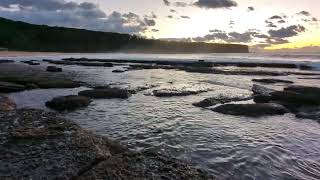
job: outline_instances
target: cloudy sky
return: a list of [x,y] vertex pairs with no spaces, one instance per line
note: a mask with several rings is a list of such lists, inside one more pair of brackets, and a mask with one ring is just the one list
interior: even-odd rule
[[0,0],[0,17],[40,24],[71,27],[102,31],[107,31],[136,34],[150,38],[190,41],[198,41],[228,43],[238,43],[247,44],[255,48],[277,49],[282,48],[298,48],[314,46],[320,46],[320,0],[214,0],[102,0]]

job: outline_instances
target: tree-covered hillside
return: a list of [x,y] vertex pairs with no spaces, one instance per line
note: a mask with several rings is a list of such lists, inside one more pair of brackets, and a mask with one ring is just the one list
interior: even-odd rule
[[69,28],[59,27],[53,27],[42,25],[35,25],[22,22],[18,22],[2,18],[0,18],[0,47],[7,48],[10,50],[31,51],[62,52],[114,52],[118,51],[125,52],[154,53],[244,53],[248,52],[248,46],[233,44],[219,44],[196,42],[177,42],[157,40],[147,39],[132,35],[106,32],[100,32]]

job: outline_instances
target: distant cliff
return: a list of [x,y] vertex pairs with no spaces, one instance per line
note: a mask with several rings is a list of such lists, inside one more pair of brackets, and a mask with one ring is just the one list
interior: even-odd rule
[[4,47],[10,50],[30,51],[63,52],[125,52],[148,53],[248,53],[248,46],[235,44],[220,44],[197,42],[177,42],[158,40],[146,39],[133,35],[105,32],[101,32],[78,29],[59,27],[54,27],[42,25],[35,25],[22,22],[18,22],[2,18],[0,18],[0,47]]

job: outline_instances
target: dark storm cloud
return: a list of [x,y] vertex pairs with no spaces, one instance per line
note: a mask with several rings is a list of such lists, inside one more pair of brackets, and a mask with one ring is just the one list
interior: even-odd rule
[[254,11],[255,10],[254,7],[250,6],[251,7],[248,7],[247,11],[250,12],[250,11]]
[[[37,24],[44,24],[52,26],[61,26],[101,31],[109,31],[126,33],[137,34],[142,33],[147,30],[151,26],[153,26],[157,23],[151,18],[141,18],[140,16],[133,13],[126,13],[122,14],[118,12],[114,12],[108,15],[93,3],[85,2],[82,3],[68,2],[64,0],[0,0],[0,17]],[[13,11],[9,10],[14,6],[19,8]]]
[[199,7],[202,8],[210,9],[221,8],[227,8],[234,7],[238,5],[237,2],[236,2],[232,0],[199,0],[195,2],[194,5]]
[[283,28],[276,30],[269,30],[268,33],[269,33],[271,37],[278,38],[286,38],[295,36],[302,32],[305,32],[306,30],[307,29],[303,26],[299,25],[293,25],[285,28]]
[[[72,2],[67,2],[63,0],[1,0],[0,2],[0,6],[7,8],[10,8],[11,5],[17,5],[21,8],[25,8],[27,7],[44,10],[61,10],[74,9],[80,6],[79,5],[79,4]],[[89,5],[87,4],[81,7],[88,8],[85,6]]]
[[306,11],[302,11],[296,14],[304,16],[310,16],[311,15],[310,12]]
[[170,6],[171,3],[167,0],[163,0],[163,2],[166,6]]
[[176,10],[172,9],[170,9],[171,14],[172,13],[176,13]]
[[144,18],[144,20],[147,26],[155,26],[156,24],[155,20],[146,18]]
[[236,31],[231,32],[227,32],[219,30],[215,29],[217,30],[210,30],[210,34],[200,37],[194,38],[195,41],[223,41],[229,43],[247,43],[251,42],[256,38],[266,39],[270,37],[269,36],[261,33],[259,31],[253,30],[249,30],[243,33],[235,32]]
[[188,16],[180,16],[181,18],[186,19],[190,19],[190,17]]
[[277,28],[277,25],[272,22],[273,21],[266,20],[265,22],[267,25],[267,27],[272,28]]
[[269,18],[271,20],[278,19],[282,19],[282,17],[278,15],[275,15]]
[[282,19],[283,20],[279,20],[278,23],[281,24],[286,23],[286,21]]
[[175,1],[174,6],[179,7],[185,7],[189,5],[188,3],[182,2],[176,2]]
[[157,29],[151,29],[152,32],[159,32],[159,30]]

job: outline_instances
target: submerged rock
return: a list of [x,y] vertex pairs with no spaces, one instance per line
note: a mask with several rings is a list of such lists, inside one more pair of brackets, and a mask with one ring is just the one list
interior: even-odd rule
[[79,92],[79,95],[84,96],[90,97],[93,98],[118,98],[125,99],[130,97],[130,95],[129,91],[125,89],[115,88],[97,88],[99,89],[87,90]]
[[0,130],[1,134],[0,141],[0,154],[1,164],[0,179],[59,179],[63,180],[74,179],[163,179],[213,179],[213,177],[203,170],[195,168],[183,162],[159,154],[147,152],[136,153],[131,151],[108,138],[95,135],[90,132],[83,129],[74,123],[59,116],[56,113],[39,110],[23,109],[9,112],[0,112]]
[[266,87],[255,84],[253,84],[252,90],[255,95],[268,95],[273,92],[275,92],[275,90],[267,88]]
[[70,110],[75,110],[79,108],[86,107],[91,103],[91,99],[87,97],[83,96],[69,95],[71,96],[63,96],[55,98],[50,101],[46,102],[46,106],[55,110],[61,111]]
[[0,81],[0,92],[3,93],[8,93],[22,91],[26,89],[26,87],[22,85],[19,84],[6,82]]
[[252,79],[253,82],[258,82],[268,84],[282,83],[286,83],[291,84],[295,82],[287,80],[275,79]]
[[0,96],[0,111],[10,111],[16,109],[16,105],[15,102],[8,98],[3,96]]
[[219,113],[231,115],[242,116],[257,117],[271,115],[282,115],[289,112],[284,106],[278,104],[268,103],[264,103],[260,104],[229,104],[221,105],[217,107],[212,109],[214,111]]
[[208,92],[204,90],[196,91],[181,90],[169,89],[161,89],[159,90],[155,90],[153,91],[153,95],[157,97],[167,97],[180,96],[184,96],[193,95],[205,92]]
[[49,72],[62,72],[62,68],[61,68],[54,66],[48,66],[46,70]]
[[194,106],[199,107],[205,108],[208,107],[213,106],[219,104],[223,104],[232,102],[241,101],[245,101],[253,98],[249,97],[236,97],[232,98],[224,97],[214,97],[212,98],[208,98],[196,103],[193,103]]

